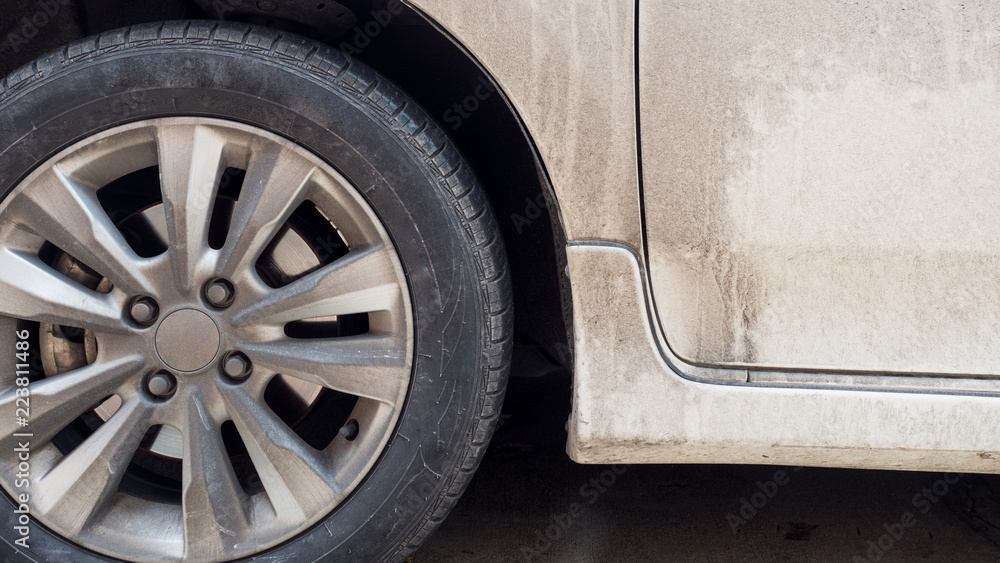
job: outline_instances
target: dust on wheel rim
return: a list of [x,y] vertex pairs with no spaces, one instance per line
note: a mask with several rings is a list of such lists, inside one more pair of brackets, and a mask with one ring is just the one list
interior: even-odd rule
[[[41,165],[0,204],[0,314],[5,327],[27,322],[86,331],[89,359],[81,366],[31,382],[31,516],[64,538],[100,553],[128,560],[220,561],[249,556],[297,536],[331,512],[363,480],[390,439],[410,383],[414,335],[407,281],[390,237],[358,191],[321,159],[290,141],[254,127],[221,120],[178,117],[145,121],[107,130],[68,149]],[[163,215],[166,251],[141,258],[103,208],[96,191],[126,175],[158,165]],[[349,417],[360,431],[333,437],[326,447],[312,445],[269,407],[264,394],[277,376],[357,398]],[[276,242],[290,216],[303,204],[313,206],[346,242],[347,254],[277,282],[261,279],[259,260]],[[177,455],[182,472],[179,504],[160,502],[121,490],[119,483],[151,427],[180,435]],[[15,391],[12,373],[0,398],[0,481],[10,495],[26,492],[14,486],[15,458]],[[223,245],[210,247],[208,235],[221,178],[229,169],[245,170],[245,180],[234,204]],[[54,437],[109,398],[119,400],[97,427],[69,451],[54,444]],[[228,420],[235,426],[261,488],[255,493],[238,479],[220,429]],[[55,248],[100,274],[103,289],[83,286],[42,259],[44,248]],[[360,317],[365,318],[365,330],[345,336],[292,334],[291,325]],[[195,358],[187,358],[158,333],[181,339],[186,328]],[[213,280],[225,280],[235,290],[231,304],[222,301],[226,287],[205,288]],[[148,323],[138,322],[130,308],[139,295],[155,304],[134,309]],[[249,373],[236,373],[242,360],[230,361],[234,353],[249,361]],[[217,334],[218,344],[197,345]]]

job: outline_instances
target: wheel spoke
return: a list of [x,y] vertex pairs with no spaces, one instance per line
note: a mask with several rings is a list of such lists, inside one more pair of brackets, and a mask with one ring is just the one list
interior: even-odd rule
[[213,559],[226,559],[240,539],[246,538],[251,527],[248,516],[248,498],[239,484],[223,442],[220,428],[216,426],[207,412],[202,396],[196,390],[187,397],[185,425],[182,433],[185,437],[183,471],[183,501],[185,548],[186,558]]
[[[119,386],[142,369],[145,361],[137,355],[103,363],[97,363],[32,383],[30,399],[30,429],[20,428],[15,417],[6,417],[0,420],[0,448],[6,449],[15,439],[12,435],[17,432],[31,431],[35,444],[44,444],[79,416],[93,408],[103,399],[113,394]],[[15,412],[17,400],[16,389],[12,388],[0,396],[0,412]]]
[[259,323],[284,324],[292,321],[329,316],[391,310],[402,306],[401,291],[393,262],[391,250],[385,246],[378,246],[363,250],[351,252],[342,258],[288,285],[273,291],[266,297],[234,316],[233,321],[236,326],[243,326]]
[[0,296],[0,315],[23,319],[90,329],[101,332],[126,333],[131,331],[123,318],[121,307],[108,295],[103,295],[86,288],[59,274],[47,266],[36,256],[29,253],[3,248],[0,252]]
[[231,389],[224,395],[229,413],[245,444],[270,501],[279,519],[299,521],[312,517],[318,512],[332,509],[343,498],[342,487],[334,481],[319,453],[308,445],[266,406],[257,402],[240,389]]
[[114,495],[125,471],[149,426],[148,420],[153,410],[138,398],[127,402],[106,422],[72,452],[63,459],[37,483],[33,497],[34,507],[62,530],[79,533]]
[[153,289],[143,264],[148,261],[141,258],[134,252],[97,200],[96,191],[64,175],[55,167],[50,169],[11,201],[9,209],[12,217],[23,226],[41,236],[112,281],[115,286],[130,294],[150,294]]
[[233,279],[243,272],[252,271],[254,263],[279,230],[302,201],[309,179],[316,170],[314,165],[291,151],[280,147],[271,147],[256,154],[251,158],[224,247],[221,249],[216,274],[221,277]]
[[243,345],[243,349],[249,355],[255,366],[308,381],[332,389],[357,396],[369,398],[391,405],[395,405],[401,388],[408,380],[407,360],[404,348],[396,337],[367,334],[356,336],[326,339],[298,340],[288,339],[275,342]]
[[169,252],[173,265],[175,280],[181,290],[191,290],[195,284],[195,273],[199,262],[208,250],[208,230],[218,186],[224,165],[225,140],[207,126],[162,126],[157,131],[161,185],[169,241]]

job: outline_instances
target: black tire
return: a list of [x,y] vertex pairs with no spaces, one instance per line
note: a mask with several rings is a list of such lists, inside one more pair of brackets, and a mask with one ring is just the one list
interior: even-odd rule
[[[325,160],[361,190],[395,242],[410,286],[417,341],[409,395],[394,436],[366,480],[319,525],[283,545],[255,556],[254,561],[400,561],[413,552],[445,518],[471,479],[492,434],[505,391],[512,340],[511,290],[503,244],[490,206],[471,169],[437,124],[407,96],[373,71],[328,46],[277,31],[246,25],[197,21],[141,25],[78,41],[12,73],[0,86],[0,196],[5,197],[41,162],[72,144],[111,127],[150,118],[183,115],[226,119],[256,126],[292,140]],[[0,558],[4,561],[97,561],[104,560],[32,522],[29,550],[13,548],[15,515],[6,509],[0,517]]]

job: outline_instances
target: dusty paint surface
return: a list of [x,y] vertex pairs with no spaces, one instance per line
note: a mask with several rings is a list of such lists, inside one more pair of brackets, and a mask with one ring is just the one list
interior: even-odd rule
[[1000,4],[993,2],[928,1],[855,3],[769,0],[706,3],[678,0],[640,4],[640,67],[643,165],[653,290],[668,342],[679,357],[701,364],[972,374],[1000,374],[1000,255]]
[[848,390],[773,388],[700,383],[682,378],[672,372],[656,348],[656,336],[647,320],[639,262],[635,255],[623,248],[581,245],[571,246],[567,253],[573,286],[575,345],[573,412],[569,424],[568,453],[580,463],[748,463],[994,473],[1000,473],[1000,436],[989,422],[997,418],[1000,406],[995,397],[881,392]]
[[491,2],[460,2],[452,0],[414,0],[410,2],[454,35],[494,76],[523,119],[540,152],[553,183],[568,239],[601,239],[624,243],[639,249],[641,244],[635,128],[634,60],[634,3],[629,0],[580,0],[557,2],[542,0],[506,0]]

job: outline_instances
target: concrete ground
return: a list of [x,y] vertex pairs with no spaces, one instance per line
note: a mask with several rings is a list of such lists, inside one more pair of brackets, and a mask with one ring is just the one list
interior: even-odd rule
[[471,486],[443,526],[413,558],[413,563],[506,562],[668,562],[679,561],[758,562],[903,561],[990,562],[1000,561],[1000,548],[971,527],[979,521],[962,517],[971,483],[1000,490],[1000,481],[947,477],[941,474],[753,466],[591,466],[576,465],[564,454],[565,424],[569,410],[568,381],[556,379],[512,379],[503,422]]

